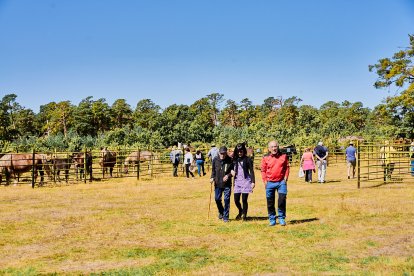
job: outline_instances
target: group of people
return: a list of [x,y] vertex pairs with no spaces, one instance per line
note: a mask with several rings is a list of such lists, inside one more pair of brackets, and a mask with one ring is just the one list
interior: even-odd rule
[[[235,147],[232,159],[227,153],[227,148],[224,146],[220,148],[218,157],[214,158],[212,162],[212,172],[210,182],[214,183],[215,191],[215,200],[218,211],[218,218],[225,222],[229,222],[229,218],[231,191],[232,183],[234,188],[234,198],[235,204],[238,209],[238,213],[236,220],[241,219],[246,220],[248,211],[248,198],[255,188],[255,177],[253,164],[253,160],[247,156],[247,150],[245,144],[241,143]],[[285,226],[287,187],[287,183],[289,175],[289,165],[288,156],[279,151],[279,146],[277,141],[271,141],[268,145],[269,153],[262,158],[261,165],[261,176],[265,186],[269,223],[270,226],[275,226],[278,218],[280,226]],[[276,214],[275,201],[276,191],[278,194],[278,211]]]
[[[197,149],[196,153],[193,155],[189,147],[185,147],[185,151],[183,163],[185,167],[186,175],[187,178],[192,177],[194,178],[194,174],[191,168],[194,164],[197,166],[197,170],[200,177],[206,175],[205,171],[204,162],[205,164],[205,159],[204,155],[200,149]],[[173,165],[173,177],[178,177],[178,167],[181,160],[182,151],[175,146],[174,145],[170,154],[170,159]]]
[[[312,172],[316,172],[316,167],[318,170],[318,183],[325,183],[326,171],[327,166],[328,148],[323,145],[323,142],[319,142],[312,152],[310,147],[305,148],[300,161],[300,166],[304,173],[305,182],[312,183]],[[354,147],[353,142],[350,142],[348,147],[346,148],[345,152],[347,167],[347,178],[350,179],[351,177],[351,171],[352,173],[352,178],[355,178],[355,173],[357,154],[356,148]]]

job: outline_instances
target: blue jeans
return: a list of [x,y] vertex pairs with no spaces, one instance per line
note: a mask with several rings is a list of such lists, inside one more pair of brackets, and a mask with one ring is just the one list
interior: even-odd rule
[[[231,187],[219,188],[216,187],[215,190],[215,199],[216,203],[219,213],[223,215],[223,219],[226,220],[230,219],[229,218],[230,203],[231,191]],[[222,202],[222,196],[224,192],[224,208]]]
[[204,161],[202,160],[196,160],[196,163],[198,171],[198,175],[201,176],[201,170],[203,173],[204,176],[205,174],[204,165]]
[[271,222],[275,222],[276,220],[275,199],[275,195],[277,189],[278,195],[278,218],[281,219],[279,218],[285,219],[286,215],[286,205],[287,187],[287,183],[283,180],[278,182],[274,182],[268,181],[266,185],[266,193],[267,205],[269,221]]
[[412,160],[411,161],[411,176],[414,176],[414,159]]

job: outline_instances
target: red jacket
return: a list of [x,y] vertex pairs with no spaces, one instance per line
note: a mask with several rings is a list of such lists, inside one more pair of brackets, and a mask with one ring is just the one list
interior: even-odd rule
[[288,155],[279,153],[275,155],[269,153],[262,158],[261,165],[261,173],[263,182],[267,184],[267,181],[276,182],[286,179],[287,180],[289,176],[289,168]]

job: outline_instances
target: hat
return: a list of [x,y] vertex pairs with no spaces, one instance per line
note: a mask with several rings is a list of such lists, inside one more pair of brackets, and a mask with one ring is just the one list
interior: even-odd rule
[[317,143],[319,144],[317,145],[322,146],[323,144],[323,142],[321,141]]
[[214,142],[213,144],[212,142],[211,147],[215,147],[216,146]]
[[351,140],[349,143],[349,145],[353,145],[354,144]]
[[227,153],[227,148],[224,146],[223,146],[219,149],[219,153]]

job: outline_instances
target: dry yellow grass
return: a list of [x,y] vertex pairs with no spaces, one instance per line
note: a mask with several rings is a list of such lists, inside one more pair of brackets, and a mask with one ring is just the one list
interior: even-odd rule
[[[297,179],[297,168],[293,167],[288,187],[287,227],[268,227],[264,186],[259,180],[255,191],[249,198],[249,215],[253,219],[245,222],[232,220],[228,225],[218,220],[213,198],[209,220],[207,216],[210,187],[207,176],[190,180],[183,178],[161,178],[145,181],[137,181],[133,179],[117,179],[89,184],[63,185],[59,187],[31,189],[30,185],[0,187],[0,256],[0,274],[29,274],[33,275],[45,273],[74,274],[104,273],[109,274],[162,274],[287,274],[414,274],[414,185],[410,183],[392,184],[357,190],[355,180],[346,180],[346,169],[344,164],[328,167],[326,184],[305,184],[303,179]],[[236,208],[232,200],[230,219],[236,216]]]

